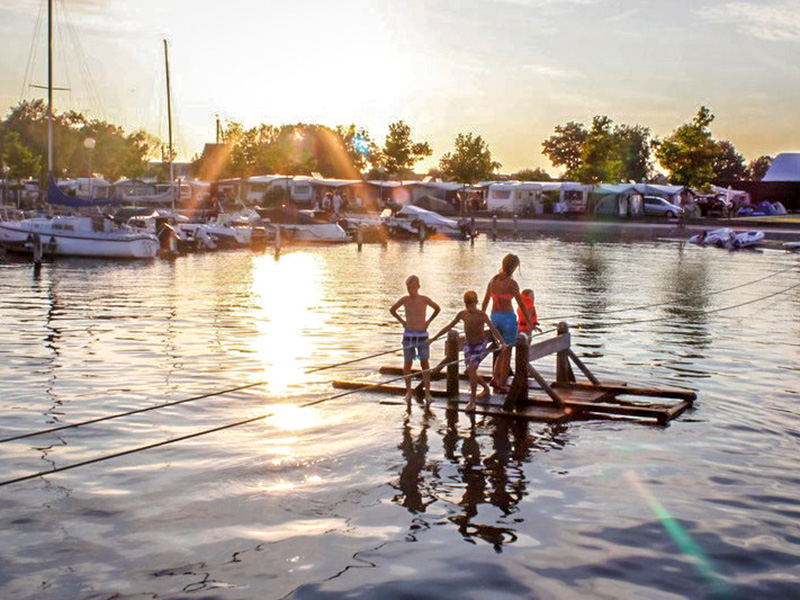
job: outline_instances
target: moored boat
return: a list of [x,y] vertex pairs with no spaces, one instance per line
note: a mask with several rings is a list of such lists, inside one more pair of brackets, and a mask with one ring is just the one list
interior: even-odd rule
[[748,231],[736,232],[729,227],[712,230],[708,230],[690,237],[689,242],[701,245],[713,245],[719,247],[733,249],[743,248],[755,245],[761,242],[765,237],[763,231]]

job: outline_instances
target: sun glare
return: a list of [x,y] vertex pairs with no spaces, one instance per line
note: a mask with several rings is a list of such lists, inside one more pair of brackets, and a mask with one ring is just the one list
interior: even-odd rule
[[286,394],[291,387],[302,384],[305,378],[302,363],[313,351],[312,333],[316,328],[310,320],[309,309],[316,305],[321,293],[318,282],[319,266],[313,255],[299,252],[283,255],[278,262],[265,254],[256,264],[253,281],[253,291],[260,297],[261,309],[256,317],[259,334],[253,341],[253,348],[265,367],[261,376],[267,383],[267,390],[273,394]]

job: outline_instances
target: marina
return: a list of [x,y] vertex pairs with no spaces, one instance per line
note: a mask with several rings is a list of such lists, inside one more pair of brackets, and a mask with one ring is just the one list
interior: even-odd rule
[[[3,438],[192,398],[196,401],[1,444],[6,480],[85,462],[254,419],[245,425],[2,487],[4,598],[86,598],[99,596],[314,597],[344,593],[392,596],[474,592],[542,596],[562,586],[596,591],[598,569],[610,595],[737,595],[782,598],[797,584],[788,575],[800,559],[791,538],[797,504],[796,410],[797,370],[798,304],[796,255],[779,251],[734,253],[664,242],[563,242],[558,237],[493,242],[483,235],[474,243],[436,240],[367,246],[286,247],[277,261],[271,252],[225,251],[184,255],[170,261],[120,262],[69,258],[47,263],[33,276],[28,260],[2,257],[4,327],[0,334]],[[539,317],[548,328],[567,320],[576,357],[603,383],[674,390],[698,398],[668,425],[639,416],[540,422],[493,416],[490,408],[471,416],[436,399],[430,410],[367,391],[333,389],[333,380],[377,384],[396,377],[399,332],[387,313],[409,272],[420,275],[423,290],[442,305],[442,322],[458,309],[463,286],[480,288],[509,250],[521,256],[521,281],[536,288]],[[556,380],[553,355],[533,362],[549,382]],[[444,357],[443,347],[435,343],[432,357]],[[777,324],[767,337],[764,323]]]

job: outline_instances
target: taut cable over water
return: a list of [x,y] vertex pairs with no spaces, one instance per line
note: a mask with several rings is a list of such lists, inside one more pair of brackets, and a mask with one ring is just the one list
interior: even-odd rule
[[[139,447],[133,448],[119,452],[94,458],[64,466],[0,482],[1,487],[77,468],[152,449],[244,425],[260,421],[275,415],[275,413],[267,413],[267,414],[254,417],[186,435]],[[306,408],[361,392],[377,388],[387,383],[405,380],[406,376],[400,376],[377,384],[364,386],[358,389],[350,390],[337,394],[298,405],[301,408]],[[425,371],[430,372],[460,362],[459,359],[448,363],[440,364]],[[260,384],[254,384],[246,387],[253,387]],[[226,392],[219,392],[218,395]]]

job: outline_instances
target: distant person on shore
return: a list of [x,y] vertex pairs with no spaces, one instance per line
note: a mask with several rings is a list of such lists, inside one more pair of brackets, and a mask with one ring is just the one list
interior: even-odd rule
[[[504,346],[502,335],[492,322],[488,315],[477,307],[478,299],[476,292],[470,290],[464,293],[464,303],[466,308],[458,313],[456,317],[430,340],[431,343],[449,331],[461,320],[464,324],[465,343],[463,349],[470,385],[470,399],[465,410],[471,413],[476,409],[476,398],[488,396],[490,392],[489,387],[478,373],[479,364],[489,353],[484,325],[488,327],[500,347]],[[477,395],[477,387],[479,383],[483,388],[481,394]]]
[[[424,370],[423,377],[423,383],[426,406],[432,401],[430,390],[428,327],[440,312],[440,307],[429,297],[419,294],[420,280],[416,275],[411,275],[406,280],[408,295],[401,297],[390,309],[390,313],[405,327],[402,340],[404,356],[403,373],[405,377],[406,392],[405,399],[409,404],[413,396],[411,385],[411,370],[414,359],[419,358],[420,367]],[[433,310],[431,317],[426,319],[428,306]],[[404,307],[404,318],[399,315],[398,310]]]
[[501,333],[505,346],[501,350],[494,365],[492,385],[497,393],[508,393],[508,387],[506,383],[509,372],[511,356],[511,347],[515,344],[517,335],[517,317],[513,309],[512,300],[515,300],[531,330],[533,328],[530,314],[521,296],[519,286],[512,276],[514,272],[520,264],[519,257],[513,254],[507,254],[503,259],[499,273],[492,277],[487,287],[481,309],[486,312],[490,298],[492,302],[491,320]]
[[339,215],[341,211],[342,203],[342,197],[338,189],[333,196],[333,211],[334,215]]
[[323,198],[322,203],[322,210],[326,213],[330,213],[332,207],[333,197],[331,192],[326,192]]
[[534,331],[541,332],[541,328],[539,327],[537,314],[535,306],[535,299],[533,289],[527,288],[521,291],[521,296],[524,304],[528,310],[531,321],[532,329],[529,330],[528,323],[525,319],[521,308],[518,307],[517,312],[517,317],[519,324],[519,331],[530,336],[531,332]]

